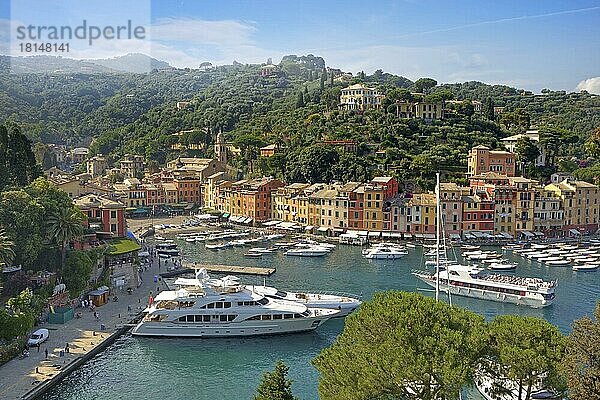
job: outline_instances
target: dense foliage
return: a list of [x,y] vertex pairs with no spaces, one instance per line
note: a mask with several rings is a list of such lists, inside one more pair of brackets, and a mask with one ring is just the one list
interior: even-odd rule
[[253,398],[255,400],[293,400],[297,399],[293,395],[291,388],[292,382],[287,376],[289,369],[281,360],[278,360],[273,372],[265,372],[257,389],[257,392]]
[[469,311],[448,305],[414,293],[392,292],[375,293],[372,300],[362,305],[359,311],[347,318],[344,330],[333,345],[322,352],[313,362],[320,374],[319,391],[322,400],[337,399],[343,400],[380,398],[433,400],[438,399],[457,399],[462,387],[471,381],[474,373],[473,366],[486,347],[483,318]]
[[594,313],[595,321],[591,318],[587,316],[575,321],[572,326],[573,330],[568,339],[566,351],[566,355],[563,362],[562,368],[568,382],[569,390],[569,398],[576,400],[580,400],[597,398],[600,391],[600,303],[597,303]]
[[[482,144],[494,148],[501,148],[500,138],[537,126],[551,149],[548,156],[552,166],[545,169],[525,167],[530,176],[543,179],[573,157],[577,158],[577,168],[594,163],[585,156],[595,156],[593,140],[584,146],[592,131],[600,125],[600,97],[584,93],[569,93],[546,90],[540,95],[502,85],[488,85],[478,82],[437,85],[434,79],[422,78],[413,83],[408,79],[378,70],[371,75],[360,72],[349,82],[339,82],[320,56],[285,56],[274,73],[263,75],[262,66],[238,64],[214,67],[208,64],[193,70],[163,70],[145,74],[55,74],[7,75],[0,77],[0,87],[6,98],[0,97],[0,117],[22,121],[27,136],[42,141],[72,140],[94,137],[92,151],[107,154],[113,162],[126,153],[144,154],[154,167],[180,155],[211,157],[215,134],[222,129],[228,141],[241,150],[239,154],[230,154],[230,163],[250,176],[271,175],[290,181],[364,180],[379,172],[391,173],[401,180],[413,180],[426,188],[431,186],[435,170],[445,172],[444,179],[460,181],[466,171],[467,153],[472,146]],[[382,109],[360,113],[338,111],[340,89],[358,81],[376,87],[386,94]],[[455,98],[464,102],[448,104],[447,119],[431,122],[397,117],[395,101],[416,100],[423,96],[431,102]],[[358,141],[358,151],[347,154],[339,147],[322,146],[322,140],[352,139]],[[259,157],[259,147],[275,143],[278,147],[278,157]],[[38,159],[47,166],[52,163],[42,148],[37,148]],[[324,165],[307,172],[311,155]],[[472,101],[483,102],[482,112],[475,112]],[[181,100],[191,100],[187,107],[180,109],[175,104]],[[502,113],[495,112],[494,107],[503,107]]]

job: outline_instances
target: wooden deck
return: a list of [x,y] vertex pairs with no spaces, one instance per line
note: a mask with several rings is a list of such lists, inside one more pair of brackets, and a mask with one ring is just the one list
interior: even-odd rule
[[180,275],[186,273],[193,273],[195,269],[205,268],[210,273],[238,274],[243,275],[250,275],[269,276],[276,272],[276,268],[269,268],[246,266],[215,265],[185,263],[184,261],[183,266],[185,268],[161,274],[164,277],[168,277]]

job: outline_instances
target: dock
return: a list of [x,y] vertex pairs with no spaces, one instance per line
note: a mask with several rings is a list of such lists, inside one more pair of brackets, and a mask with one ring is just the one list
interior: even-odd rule
[[194,273],[194,270],[204,268],[210,273],[236,274],[243,275],[247,275],[270,276],[276,272],[276,268],[269,268],[249,266],[237,266],[213,264],[210,265],[206,264],[197,264],[187,263],[183,263],[184,268],[160,274],[162,278],[167,278],[176,276],[187,273]]

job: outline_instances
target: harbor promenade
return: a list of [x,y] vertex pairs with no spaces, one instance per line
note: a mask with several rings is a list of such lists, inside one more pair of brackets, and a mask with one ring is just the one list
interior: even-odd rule
[[[34,394],[36,388],[43,385],[66,369],[83,361],[107,344],[105,341],[115,338],[119,330],[138,315],[146,306],[151,291],[154,296],[158,287],[165,289],[164,282],[154,283],[153,276],[165,271],[164,265],[160,272],[156,260],[147,270],[141,273],[142,283],[130,296],[124,291],[115,293],[118,297],[118,301],[110,300],[107,304],[96,308],[98,319],[90,309],[77,308],[74,312],[81,312],[81,318],[77,318],[60,325],[44,324],[40,327],[49,329],[49,339],[40,346],[39,351],[36,347],[30,348],[30,356],[23,358],[17,357],[0,367],[0,399],[7,400],[27,399]],[[64,351],[68,342],[68,352]]]

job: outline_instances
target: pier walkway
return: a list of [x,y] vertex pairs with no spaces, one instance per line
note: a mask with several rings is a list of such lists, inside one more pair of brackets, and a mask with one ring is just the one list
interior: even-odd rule
[[[42,344],[38,352],[37,348],[31,348],[29,357],[23,359],[15,358],[0,367],[0,399],[7,400],[30,399],[35,398],[43,392],[42,387],[50,385],[62,375],[60,371],[69,371],[89,358],[112,342],[127,325],[146,307],[150,293],[156,294],[157,289],[162,290],[167,289],[163,282],[153,283],[153,277],[161,272],[156,262],[142,274],[142,284],[129,296],[125,291],[113,293],[119,297],[117,302],[112,301],[96,309],[100,319],[96,320],[92,312],[87,309],[78,308],[74,311],[82,313],[82,318],[74,319],[62,325],[45,324],[40,327],[49,329],[49,339]],[[60,357],[61,350],[69,343],[69,352]],[[45,350],[48,350],[48,358],[45,357]],[[105,330],[101,330],[101,324],[105,326]]]

